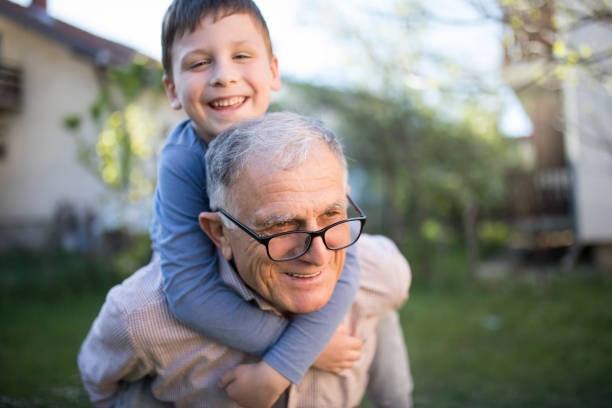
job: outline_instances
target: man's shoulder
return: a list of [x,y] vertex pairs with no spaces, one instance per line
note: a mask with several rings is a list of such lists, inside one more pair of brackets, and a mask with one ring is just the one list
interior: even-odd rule
[[121,325],[128,332],[130,337],[137,347],[145,349],[152,346],[166,343],[177,337],[192,337],[196,334],[173,316],[163,290],[163,283],[160,264],[159,260],[154,260],[140,269],[120,284],[111,289],[107,296],[105,304],[101,313],[109,321],[120,319]]
[[408,262],[392,240],[382,235],[375,235],[363,234],[358,241],[358,255],[361,271],[361,281],[360,285],[361,289],[372,294],[387,297],[394,307],[400,307],[407,297],[411,282],[411,271]]
[[160,260],[152,260],[148,265],[144,266],[122,282],[111,289],[108,294],[101,313],[113,319],[119,318],[132,337],[148,343],[147,337],[158,331],[149,331],[154,328],[182,326],[182,324],[172,317],[163,288]]
[[358,253],[360,264],[367,267],[371,266],[377,269],[395,269],[399,267],[409,270],[408,262],[392,240],[382,235],[378,235],[362,234],[358,242]]
[[125,313],[129,314],[135,311],[157,306],[165,301],[165,297],[162,288],[162,278],[160,264],[158,260],[152,260],[150,263],[142,267],[122,282],[111,289],[107,297],[107,301],[111,300],[120,304]]

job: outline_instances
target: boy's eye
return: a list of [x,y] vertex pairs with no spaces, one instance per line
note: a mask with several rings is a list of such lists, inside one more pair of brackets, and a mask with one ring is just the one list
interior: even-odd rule
[[210,64],[210,61],[208,60],[200,60],[189,64],[189,69],[196,69],[204,66]]
[[238,60],[248,59],[252,57],[249,54],[241,53],[234,56],[234,59],[240,59]]

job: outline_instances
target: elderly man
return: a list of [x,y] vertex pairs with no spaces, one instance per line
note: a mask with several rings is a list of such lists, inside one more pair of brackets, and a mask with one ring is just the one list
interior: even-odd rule
[[[245,123],[218,135],[207,151],[208,189],[211,207],[217,211],[200,214],[201,227],[219,248],[220,275],[225,283],[246,299],[254,302],[263,309],[281,315],[314,311],[326,304],[332,294],[343,265],[346,247],[357,243],[361,273],[360,289],[344,322],[351,332],[363,340],[362,357],[353,367],[337,374],[311,368],[299,385],[291,385],[275,405],[291,407],[351,407],[359,405],[369,383],[369,374],[376,351],[376,330],[381,318],[402,305],[407,296],[410,280],[409,265],[392,242],[381,236],[360,235],[366,217],[348,195],[346,164],[339,141],[317,121],[283,112]],[[110,407],[116,402],[119,386],[136,381],[158,400],[173,403],[177,406],[228,407],[237,406],[219,386],[221,375],[233,367],[255,361],[254,357],[213,341],[190,329],[173,318],[162,290],[159,262],[154,260],[111,291],[79,354],[79,365],[85,386],[95,404]],[[394,333],[384,341],[401,341],[401,333]],[[351,208],[356,215],[348,215]]]

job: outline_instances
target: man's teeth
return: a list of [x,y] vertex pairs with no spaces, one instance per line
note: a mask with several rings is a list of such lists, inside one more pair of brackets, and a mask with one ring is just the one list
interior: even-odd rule
[[321,271],[319,271],[312,274],[300,274],[285,272],[290,276],[300,278],[309,278],[317,276],[320,272]]
[[244,96],[240,97],[234,97],[227,99],[217,100],[213,101],[210,103],[212,107],[219,108],[226,107],[243,103],[246,99],[246,98],[247,97]]

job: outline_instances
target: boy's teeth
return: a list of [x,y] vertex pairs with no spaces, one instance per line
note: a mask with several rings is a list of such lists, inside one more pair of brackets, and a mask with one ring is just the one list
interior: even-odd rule
[[232,98],[213,101],[211,103],[212,106],[216,108],[226,107],[236,105],[243,103],[246,99],[246,97],[242,96],[244,97],[232,97]]
[[312,274],[301,274],[291,273],[287,272],[287,274],[293,277],[302,278],[309,278],[317,276],[320,272],[321,271],[319,271]]

